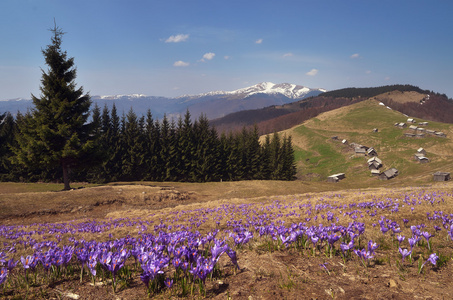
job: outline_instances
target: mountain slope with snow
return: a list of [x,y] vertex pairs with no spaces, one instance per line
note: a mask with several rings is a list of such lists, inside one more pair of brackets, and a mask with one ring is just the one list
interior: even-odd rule
[[[234,112],[250,109],[258,109],[274,105],[281,105],[289,103],[312,96],[316,96],[326,91],[322,89],[311,89],[305,86],[287,83],[276,84],[269,82],[263,82],[252,86],[232,91],[216,91],[195,95],[184,95],[179,97],[173,98],[149,96],[141,94],[92,96],[92,101],[102,108],[106,105],[111,110],[114,103],[119,114],[126,113],[132,108],[138,116],[145,115],[148,109],[152,111],[153,117],[161,119],[165,115],[170,118],[176,118],[189,110],[193,118],[197,118],[201,114],[205,114],[208,119],[218,118]],[[13,113],[20,111],[25,114],[27,107],[31,108],[32,104],[31,100],[23,100],[19,101],[10,100],[6,101],[0,101],[0,112],[9,111]]]

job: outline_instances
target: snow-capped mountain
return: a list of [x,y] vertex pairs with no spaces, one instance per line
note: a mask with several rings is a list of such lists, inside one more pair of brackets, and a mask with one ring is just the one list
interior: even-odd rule
[[311,89],[307,87],[299,85],[287,83],[276,84],[271,82],[263,82],[252,86],[232,91],[216,91],[195,95],[185,95],[177,98],[202,97],[206,96],[223,95],[239,95],[245,98],[249,97],[256,94],[264,94],[273,95],[278,94],[283,95],[288,98],[298,100],[306,97],[306,95],[312,92],[327,92],[323,89]]
[[[141,94],[119,95],[91,96],[92,101],[98,105],[101,109],[106,105],[111,112],[114,103],[119,114],[126,113],[131,109],[139,116],[146,115],[148,109],[151,110],[153,117],[160,119],[166,114],[168,118],[177,118],[189,110],[193,118],[198,118],[201,114],[205,114],[208,119],[218,118],[237,111],[262,108],[273,105],[281,105],[312,96],[316,96],[326,91],[322,89],[312,89],[299,85],[286,83],[276,84],[269,82],[264,82],[252,86],[232,91],[217,91],[194,95],[184,95],[179,97],[173,98],[149,96]],[[14,113],[20,111],[25,114],[27,107],[32,107],[31,100],[10,100],[6,101],[0,101],[0,113],[7,111]]]

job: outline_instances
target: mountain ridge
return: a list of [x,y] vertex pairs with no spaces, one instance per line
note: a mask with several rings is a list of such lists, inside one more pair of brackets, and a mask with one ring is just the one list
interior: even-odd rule
[[[314,89],[299,85],[287,83],[283,83],[275,84],[271,82],[263,82],[248,87],[230,91],[215,91],[193,95],[184,95],[177,97],[171,98],[160,96],[150,96],[143,94],[137,94],[99,95],[91,96],[92,102],[103,108],[104,104],[111,110],[114,102],[118,111],[122,111],[126,113],[132,107],[134,111],[137,115],[145,115],[148,108],[156,118],[161,118],[165,115],[171,118],[176,118],[183,115],[188,109],[194,118],[198,117],[202,112],[209,119],[218,118],[228,114],[246,109],[257,109],[272,105],[279,105],[292,102],[296,100],[320,94],[326,91],[325,89]],[[32,100],[24,99],[12,99],[10,100],[0,101],[0,113],[7,111],[14,112],[18,111],[25,113],[28,108],[32,107]]]

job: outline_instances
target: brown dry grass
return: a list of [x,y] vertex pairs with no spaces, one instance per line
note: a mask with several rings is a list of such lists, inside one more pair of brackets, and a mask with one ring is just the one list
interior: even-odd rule
[[394,92],[384,93],[373,98],[379,101],[383,99],[391,99],[396,102],[403,103],[414,102],[418,103],[426,97],[426,95],[413,91],[407,91],[403,92],[399,91],[392,91]]

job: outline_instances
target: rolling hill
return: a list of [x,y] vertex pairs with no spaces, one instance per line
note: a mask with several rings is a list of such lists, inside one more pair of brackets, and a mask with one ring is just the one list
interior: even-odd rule
[[453,123],[453,101],[446,96],[438,94],[410,85],[392,85],[387,86],[368,88],[349,88],[326,92],[315,97],[311,97],[282,105],[275,105],[253,110],[245,110],[230,114],[218,119],[211,120],[211,124],[215,126],[220,132],[240,130],[244,126],[252,126],[256,123],[263,134],[284,130],[316,116],[321,113],[345,106],[360,102],[371,98],[380,101],[398,111],[416,117],[428,120],[449,123]]
[[[350,143],[354,143],[375,148],[379,158],[384,162],[380,172],[393,167],[399,169],[399,175],[389,181],[385,181],[385,185],[421,185],[433,183],[432,174],[437,171],[443,171],[450,172],[453,168],[453,143],[451,139],[453,135],[453,125],[444,123],[430,121],[424,128],[428,130],[442,131],[446,134],[447,138],[426,134],[424,138],[406,137],[404,133],[411,133],[415,131],[407,127],[402,129],[395,126],[395,123],[406,122],[409,117],[388,107],[376,99],[369,99],[360,102],[323,113],[287,130],[280,132],[292,136],[299,171],[298,178],[310,181],[325,181],[327,176],[338,173],[346,173],[346,178],[338,183],[345,188],[354,187],[366,187],[379,186],[384,183],[371,174],[367,162],[370,157],[356,154]],[[414,155],[421,146],[425,149],[430,162],[422,164],[414,159]],[[415,125],[426,120],[417,119]],[[343,138],[347,140],[347,144],[342,143]],[[376,127],[379,132],[372,132]],[[335,135],[339,139],[332,139]]]

